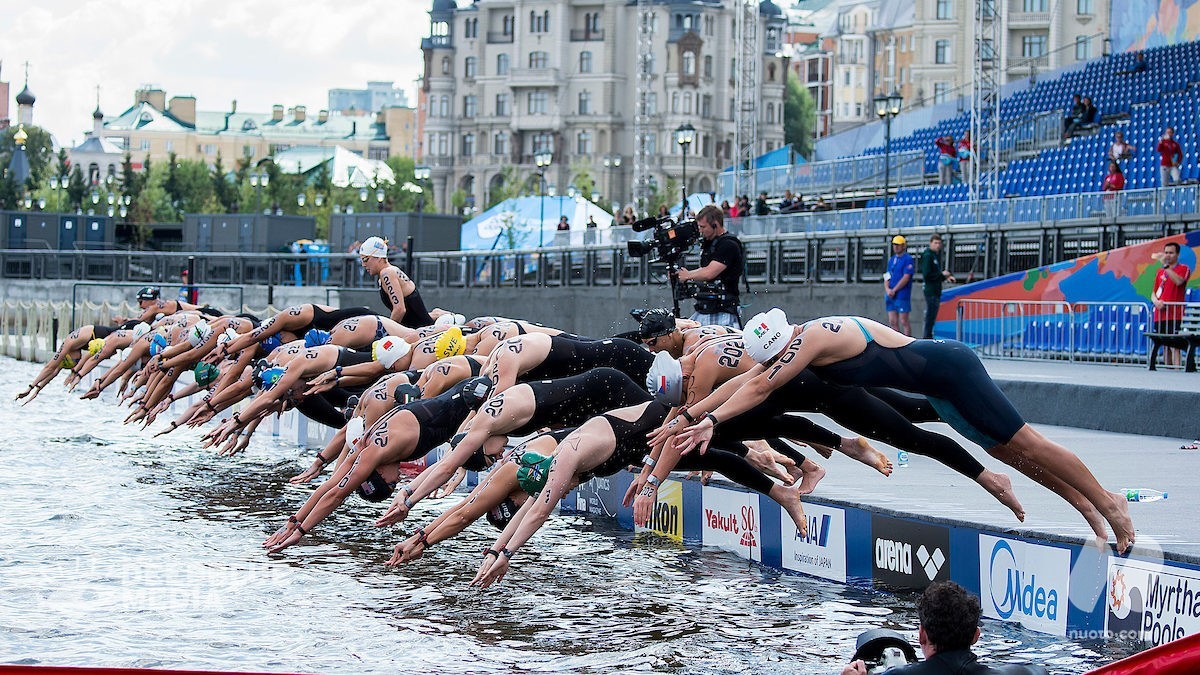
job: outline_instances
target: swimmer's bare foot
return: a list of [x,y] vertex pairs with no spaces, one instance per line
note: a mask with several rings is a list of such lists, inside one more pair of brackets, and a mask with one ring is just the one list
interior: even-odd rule
[[890,476],[893,470],[892,464],[886,455],[872,447],[868,441],[862,437],[855,438],[844,438],[839,448],[842,453],[873,468],[885,476]]
[[1117,543],[1117,552],[1124,554],[1135,542],[1136,534],[1129,511],[1127,498],[1118,493],[1108,492],[1113,506],[1105,512],[1104,517],[1112,527]]
[[751,464],[767,475],[778,479],[789,485],[793,484],[795,480],[789,472],[780,467],[780,464],[790,468],[795,466],[794,460],[769,449],[763,450],[749,445],[745,459]]
[[775,485],[768,494],[774,500],[790,515],[801,537],[806,537],[808,524],[801,502],[799,488]]
[[806,461],[803,467],[804,473],[802,480],[796,489],[800,495],[812,494],[817,484],[822,480],[826,473],[823,467],[810,461]]
[[985,470],[976,480],[981,486],[1005,506],[1011,509],[1019,521],[1024,522],[1025,518],[1025,512],[1013,490],[1011,480],[1006,474]]

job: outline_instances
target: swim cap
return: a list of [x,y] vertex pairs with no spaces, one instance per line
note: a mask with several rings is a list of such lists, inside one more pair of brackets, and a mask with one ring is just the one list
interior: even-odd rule
[[445,331],[435,342],[435,355],[438,360],[449,357],[461,355],[465,352],[466,342],[461,329],[455,326]]
[[462,394],[467,403],[468,407],[473,410],[477,409],[490,397],[495,384],[488,376],[477,376],[466,380],[463,386]]
[[505,529],[519,508],[510,497],[506,497],[503,502],[487,512],[486,517],[487,522],[497,529],[501,531]]
[[219,376],[220,372],[218,367],[212,364],[204,362],[198,362],[193,369],[193,373],[196,383],[202,387],[206,387],[214,381]]
[[359,251],[359,256],[388,258],[388,247],[385,240],[376,236],[368,237],[360,246]]
[[676,330],[675,315],[668,309],[656,308],[648,311],[640,318],[639,338],[644,339],[649,339],[669,334]]
[[207,322],[202,320],[192,325],[187,332],[187,338],[189,343],[193,348],[198,347],[206,342],[211,337],[213,330]]
[[343,411],[344,419],[348,422],[354,415],[355,410],[360,401],[360,397],[356,396],[349,396],[346,401],[345,407]]
[[163,334],[159,333],[154,335],[151,341],[149,350],[150,356],[158,356],[168,345],[167,339]]
[[283,345],[282,340],[277,335],[273,335],[267,338],[266,338],[261,341],[261,346],[265,353],[268,355]]
[[138,322],[132,329],[133,339],[136,341],[150,332],[151,328],[149,324],[145,322]]
[[77,363],[69,356],[64,356],[60,362],[60,368],[66,370],[72,369]]
[[258,387],[264,391],[273,388],[286,371],[285,367],[277,366],[272,366],[255,373],[254,379]]
[[140,289],[137,293],[136,298],[138,301],[147,300],[157,300],[160,296],[160,288],[152,286],[148,286]]
[[237,331],[232,328],[227,328],[218,338],[218,344],[222,344],[238,337]]
[[102,338],[96,338],[89,341],[87,345],[87,350],[90,354],[94,355],[100,352],[104,347],[106,341]]
[[656,401],[664,405],[672,407],[679,405],[682,401],[682,372],[680,363],[664,351],[657,354],[647,374],[645,383],[648,391],[654,395]]
[[464,315],[451,313],[447,313],[438,317],[435,321],[435,326],[461,326],[467,323]]
[[376,470],[372,472],[369,478],[360,485],[357,489],[358,494],[367,501],[372,502],[381,502],[389,498],[394,493],[394,487],[384,479],[382,475]]
[[743,332],[743,341],[747,354],[758,363],[764,363],[781,352],[787,345],[787,340],[790,336],[791,328],[782,309],[774,308],[767,312],[757,314],[748,321]]
[[309,348],[327,344],[331,341],[331,332],[314,328],[307,331],[304,335],[305,348]]
[[411,350],[411,346],[401,338],[393,336],[389,336],[375,341],[372,345],[372,358],[382,364],[385,368],[389,369],[393,366]]
[[346,443],[352,447],[357,445],[362,439],[365,434],[365,419],[361,416],[355,416],[350,418],[344,427],[345,431]]
[[553,460],[553,456],[546,457],[527,449],[518,459],[517,480],[521,489],[531,496],[535,496],[545,487],[548,477],[550,466]]
[[892,238],[891,243],[894,245],[906,245],[906,239],[901,235],[897,235]]
[[421,398],[423,392],[416,385],[407,383],[401,383],[395,389],[393,395],[397,405],[403,406],[413,401]]

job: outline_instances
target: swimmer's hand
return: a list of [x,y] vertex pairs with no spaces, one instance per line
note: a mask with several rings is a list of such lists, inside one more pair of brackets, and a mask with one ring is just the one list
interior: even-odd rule
[[647,482],[640,490],[633,503],[634,523],[638,526],[645,526],[649,521],[657,502],[657,487]]
[[375,527],[386,527],[404,521],[408,516],[411,509],[403,502],[409,498],[409,493],[406,489],[402,489],[396,493],[393,501],[385,512],[375,523]]
[[711,471],[691,471],[685,476],[685,480],[689,480],[698,479],[701,483],[701,484],[706,486],[710,482],[713,472]]
[[470,583],[471,586],[477,586],[482,589],[501,581],[509,569],[509,564],[508,557],[502,553],[495,555],[486,555],[476,575]]
[[666,422],[656,430],[647,435],[649,448],[653,451],[656,450],[660,451],[666,446],[667,442],[686,428],[688,424],[685,418],[681,416],[677,416]]
[[293,534],[300,535],[296,528],[299,523],[295,516],[291,516],[285,524],[263,542],[262,547],[264,548],[271,549],[276,546],[285,541]]
[[336,383],[338,378],[334,370],[330,370],[323,373],[317,377],[307,382],[309,389],[303,394],[307,396],[323,392],[333,388]]
[[304,471],[289,479],[289,483],[294,484],[304,484],[310,482],[320,474],[324,466],[319,460],[314,460],[312,464]]
[[15,395],[14,400],[20,400],[27,397],[35,392],[37,388],[34,384],[30,384],[24,392],[21,392]]
[[435,499],[443,498],[452,494],[465,478],[467,473],[465,468],[459,467],[448,481],[432,493],[431,497]]
[[679,433],[675,441],[675,447],[680,450],[681,454],[686,454],[694,449],[699,449],[700,454],[705,454],[713,435],[713,424],[711,418],[706,416],[690,427]]
[[393,567],[420,558],[423,554],[425,547],[420,544],[419,537],[413,536],[406,540],[397,544],[394,548],[393,554],[385,564],[386,566]]
[[278,553],[287,548],[298,543],[302,537],[301,532],[297,529],[293,529],[283,540],[267,548],[268,548],[268,553]]
[[640,475],[636,475],[627,490],[622,500],[622,505],[629,508],[633,503],[635,498],[646,483],[645,479]]
[[168,427],[161,431],[153,435],[152,438],[156,438],[167,434],[173,431],[181,425],[176,421],[172,421]]

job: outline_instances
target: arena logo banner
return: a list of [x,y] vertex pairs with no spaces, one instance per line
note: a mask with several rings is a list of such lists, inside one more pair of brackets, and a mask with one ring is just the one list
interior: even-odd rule
[[683,535],[683,486],[679,481],[667,480],[661,484],[657,493],[657,501],[647,527],[636,526],[635,531],[642,532],[649,531],[677,541],[682,541]]
[[735,491],[712,486],[705,486],[702,491],[703,515],[702,541],[704,545],[717,547],[755,561],[761,561],[761,529],[758,511],[758,494]]
[[944,527],[898,519],[872,514],[872,561],[873,578],[876,586],[922,590],[933,582],[950,579],[950,563],[949,530]]
[[1029,543],[1019,540],[1002,538],[981,534],[979,538],[980,580],[980,596],[984,616],[992,618],[1016,622],[1029,629],[1057,635],[1065,635],[1068,610],[1070,553],[1068,549]]
[[1119,637],[1136,638],[1153,645],[1159,645],[1200,632],[1200,571],[1176,567],[1167,567],[1160,563],[1109,557],[1106,599],[1106,631]]
[[847,565],[845,511],[840,508],[808,503],[805,507],[805,513],[808,519],[807,534],[802,536],[792,520],[785,512],[781,514],[781,528],[782,566],[787,569],[843,583],[847,582]]
[[618,495],[614,487],[612,478],[607,477],[596,477],[576,487],[576,510],[582,513],[615,517],[623,495]]

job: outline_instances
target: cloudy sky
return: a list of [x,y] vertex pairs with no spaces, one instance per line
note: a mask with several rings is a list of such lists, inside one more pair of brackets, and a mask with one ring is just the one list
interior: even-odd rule
[[203,0],[52,0],[42,4],[0,0],[0,80],[10,82],[10,116],[16,117],[14,97],[23,85],[23,62],[30,62],[30,88],[36,96],[34,123],[49,129],[61,144],[78,143],[90,128],[98,84],[102,111],[111,117],[131,106],[136,88],[152,83],[172,95],[194,95],[200,110],[225,110],[235,98],[241,111],[269,112],[273,104],[306,105],[311,112],[327,107],[328,88],[364,88],[367,80],[390,80],[408,91],[411,103],[421,68],[420,38],[428,34],[427,0]]

